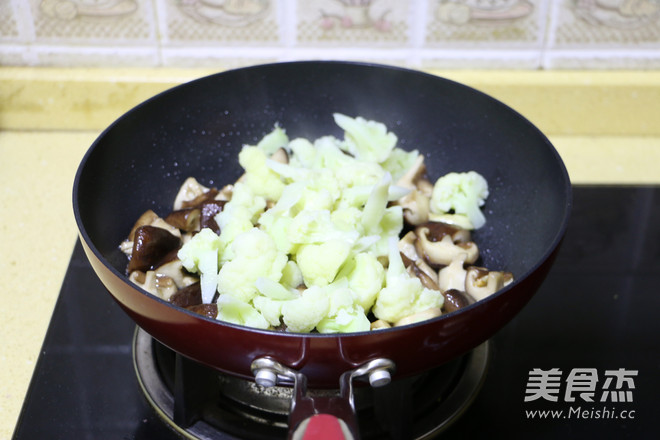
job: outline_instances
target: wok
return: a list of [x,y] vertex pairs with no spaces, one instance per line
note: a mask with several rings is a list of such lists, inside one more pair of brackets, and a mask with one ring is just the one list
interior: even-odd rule
[[[495,99],[459,83],[417,71],[377,65],[330,61],[279,63],[232,70],[195,80],[164,92],[133,108],[107,128],[94,142],[82,160],[74,181],[73,205],[80,238],[93,269],[116,301],[139,326],[168,347],[194,360],[233,375],[253,379],[251,365],[256,358],[269,357],[307,377],[309,387],[336,388],[341,375],[377,358],[389,359],[396,365],[395,379],[436,367],[470,350],[491,337],[520,311],[538,288],[549,269],[565,231],[571,203],[571,186],[565,167],[549,140],[523,116]],[[278,122],[291,138],[302,137],[313,139],[327,134],[344,137],[332,118],[333,111],[383,122],[399,137],[398,147],[423,151],[431,181],[448,172],[476,170],[488,180],[491,194],[484,209],[488,223],[472,235],[482,251],[480,266],[513,272],[516,281],[488,298],[462,309],[422,323],[374,332],[335,335],[286,333],[253,329],[209,319],[175,307],[131,284],[125,275],[126,259],[117,247],[146,208],[166,216],[183,180],[192,175],[205,185],[219,187],[235,181],[242,173],[236,158],[243,144],[254,144]]]

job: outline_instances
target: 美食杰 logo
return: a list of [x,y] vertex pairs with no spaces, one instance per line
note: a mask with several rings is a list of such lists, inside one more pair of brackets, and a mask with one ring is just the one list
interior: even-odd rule
[[524,402],[541,402],[564,403],[571,404],[568,409],[555,406],[551,409],[526,409],[526,418],[581,419],[635,419],[635,410],[629,407],[634,401],[635,380],[638,375],[638,370],[620,368],[615,370],[608,370],[600,371],[595,368],[574,368],[566,373],[558,368],[547,369],[533,368],[528,374],[525,392]]

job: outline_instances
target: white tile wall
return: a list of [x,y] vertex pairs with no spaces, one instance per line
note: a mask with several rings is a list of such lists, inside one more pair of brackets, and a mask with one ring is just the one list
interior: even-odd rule
[[352,59],[418,67],[505,69],[569,69],[578,68],[611,69],[629,68],[660,69],[660,0],[260,0],[0,0],[0,65],[81,66],[172,66],[233,67],[264,62],[304,59]]

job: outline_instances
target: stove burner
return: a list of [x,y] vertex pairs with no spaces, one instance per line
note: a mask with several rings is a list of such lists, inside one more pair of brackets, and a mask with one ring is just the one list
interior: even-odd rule
[[[184,438],[200,440],[243,439],[257,440],[286,437],[289,408],[293,388],[285,386],[264,388],[251,381],[224,374],[191,361],[162,345],[141,329],[137,327],[133,342],[133,358],[138,381],[148,401],[160,417],[176,432]],[[361,439],[396,439],[417,440],[434,438],[456,421],[470,405],[483,384],[490,355],[489,343],[487,342],[462,357],[432,370],[410,378],[398,379],[381,388],[359,387],[354,390]],[[309,394],[326,395],[337,395],[337,390],[309,390]]]

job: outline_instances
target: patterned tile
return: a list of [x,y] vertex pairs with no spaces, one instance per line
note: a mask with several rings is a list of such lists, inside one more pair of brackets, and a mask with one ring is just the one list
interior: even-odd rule
[[647,69],[660,67],[660,2],[652,0],[563,0],[553,4],[551,26],[548,38],[548,48],[544,65],[548,68],[586,68],[599,69],[638,68]]
[[303,45],[339,45],[362,46],[375,45],[379,46],[406,45],[408,41],[410,6],[414,2],[390,0],[297,0],[297,43]]
[[0,1],[0,41],[16,41],[20,36],[17,17],[13,2],[5,1]]
[[72,42],[90,44],[111,44],[156,43],[155,23],[152,1],[124,0],[30,0],[31,9],[36,37],[39,42]]
[[161,20],[161,33],[165,39],[165,44],[182,44],[203,43],[217,45],[229,45],[252,44],[273,45],[279,43],[279,26],[277,18],[277,2],[272,0],[158,0],[158,9]]
[[660,69],[660,0],[260,0],[0,0],[0,65],[66,65],[75,66],[120,65],[187,67],[194,66],[228,68],[265,62],[307,59],[343,59],[384,63],[419,68],[533,69],[578,68],[606,69],[619,68]]
[[547,2],[543,0],[428,0],[428,6],[425,45],[429,47],[459,47],[472,46],[476,48],[497,47],[536,47],[540,49],[545,33]]
[[559,48],[592,47],[596,45],[601,48],[614,48],[631,47],[637,49],[650,46],[660,47],[660,2],[652,0],[565,0],[556,2],[555,6],[551,39],[549,42],[552,47]]

